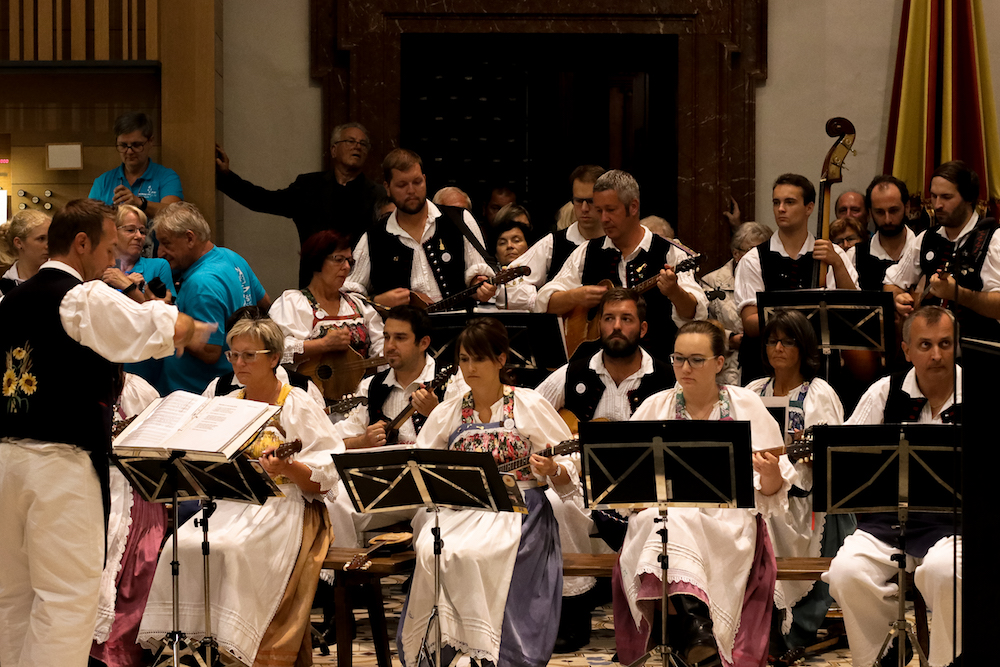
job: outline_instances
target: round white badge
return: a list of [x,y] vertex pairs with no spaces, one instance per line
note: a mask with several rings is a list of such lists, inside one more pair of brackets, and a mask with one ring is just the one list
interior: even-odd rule
[[926,253],[925,257],[926,261],[930,262],[934,260],[935,256],[934,250],[930,250]]
[[510,418],[509,418],[504,421],[504,428],[509,431],[512,431],[514,428],[514,420]]
[[581,382],[576,385],[575,389],[578,394],[584,394],[586,390],[586,386],[585,384]]
[[441,256],[442,261],[446,263],[451,261],[452,257],[450,253],[446,252],[444,252]]

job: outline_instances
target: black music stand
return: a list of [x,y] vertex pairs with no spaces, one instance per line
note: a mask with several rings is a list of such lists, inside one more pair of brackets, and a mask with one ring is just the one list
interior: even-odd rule
[[[567,363],[567,354],[560,319],[557,315],[549,313],[531,313],[497,310],[489,312],[477,312],[473,317],[492,317],[500,321],[507,329],[510,342],[510,352],[508,356],[508,367],[514,370],[519,384],[526,386],[536,386],[553,370]],[[429,315],[434,325],[429,353],[436,359],[450,360],[454,358],[454,341],[468,323],[470,315],[463,313],[443,313]]]
[[[441,667],[442,638],[438,611],[441,592],[440,577],[440,558],[443,547],[439,522],[440,508],[477,510],[490,512],[511,511],[525,514],[527,510],[513,475],[501,475],[491,453],[442,450],[400,449],[387,451],[383,450],[372,453],[350,453],[333,455],[334,461],[357,512],[385,512],[424,507],[436,515],[432,530],[435,562],[435,602],[418,655],[436,667]],[[428,645],[432,625],[437,631],[433,661]]]
[[[816,425],[813,429],[814,461],[813,509],[830,513],[861,513],[896,512],[898,519],[900,553],[891,557],[898,563],[899,602],[897,619],[892,624],[879,653],[879,659],[883,656],[895,636],[906,635],[917,652],[921,666],[926,667],[927,660],[915,637],[914,631],[905,618],[906,570],[906,524],[910,512],[959,513],[962,501],[960,486],[961,428],[955,425],[898,424],[894,425],[848,426]],[[905,660],[902,636],[898,644],[899,667],[904,667]]]
[[[147,501],[157,503],[172,503],[172,598],[173,630],[163,638],[153,660],[154,667],[171,664],[179,667],[182,654],[190,656],[198,667],[213,667],[219,661],[218,646],[212,634],[210,603],[210,548],[208,539],[209,519],[220,499],[257,504],[263,504],[268,497],[284,495],[257,460],[250,460],[240,450],[228,461],[199,461],[186,458],[187,452],[180,450],[171,450],[146,457],[112,455],[112,459],[129,482]],[[201,519],[195,522],[202,527],[203,574],[206,636],[200,640],[187,640],[180,629],[179,610],[179,562],[177,532],[180,526],[178,502],[182,499],[203,499]]]
[[663,526],[658,532],[661,537],[661,643],[628,667],[643,665],[656,649],[660,651],[662,666],[687,664],[668,643],[668,507],[749,508],[754,507],[752,462],[750,440],[750,423],[743,421],[636,421],[632,422],[585,422],[580,424],[580,438],[583,448],[584,495],[586,504],[592,509],[634,509],[655,508],[660,512],[655,521]]
[[813,324],[824,358],[828,359],[832,350],[876,351],[883,357],[883,367],[891,364],[896,345],[893,295],[888,292],[878,292],[854,290],[834,290],[810,289],[804,290],[757,292],[757,303],[761,318],[761,331],[775,310],[781,308],[800,311]]

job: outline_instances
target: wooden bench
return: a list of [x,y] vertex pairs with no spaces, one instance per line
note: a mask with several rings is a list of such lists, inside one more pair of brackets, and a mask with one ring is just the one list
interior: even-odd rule
[[[331,547],[323,564],[323,568],[335,570],[334,601],[337,638],[350,637],[350,620],[353,616],[347,592],[350,587],[360,587],[367,593],[369,617],[372,629],[374,646],[379,667],[391,667],[389,641],[380,580],[387,576],[411,573],[415,566],[415,555],[412,550],[373,558],[369,569],[346,571],[342,568],[360,551],[358,549]],[[574,554],[563,554],[563,575],[570,576],[611,577],[618,554]],[[828,570],[831,558],[779,558],[777,578],[785,580],[819,580],[822,573]],[[352,642],[338,640],[337,653],[339,667],[352,667]]]

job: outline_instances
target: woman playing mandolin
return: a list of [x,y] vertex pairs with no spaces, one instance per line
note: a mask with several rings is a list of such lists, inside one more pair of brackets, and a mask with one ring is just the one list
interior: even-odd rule
[[328,354],[352,350],[362,357],[377,357],[382,354],[383,320],[374,309],[358,297],[341,291],[354,263],[350,240],[331,230],[324,230],[312,235],[302,246],[302,266],[311,272],[312,278],[306,288],[285,291],[272,305],[269,315],[285,332],[285,351],[282,362],[301,368],[306,362],[316,361]]
[[[509,348],[506,328],[494,318],[473,319],[457,339],[458,361],[471,391],[442,402],[431,414],[417,438],[417,447],[490,452],[499,463],[530,455],[531,470],[517,474],[529,514],[441,510],[440,520],[444,542],[440,618],[443,642],[442,657],[448,663],[457,650],[487,664],[520,667],[544,665],[551,656],[556,637],[562,589],[562,563],[557,524],[540,482],[547,480],[561,495],[578,492],[574,466],[535,454],[546,447],[570,438],[569,430],[556,411],[535,390],[507,385],[503,371]],[[413,522],[418,564],[397,637],[402,662],[409,666],[417,666],[419,649],[435,599],[432,539],[433,516],[420,511]]]
[[[227,336],[228,356],[243,387],[234,396],[283,406],[281,412],[245,452],[258,459],[285,497],[270,497],[263,506],[220,500],[211,520],[212,631],[221,648],[246,664],[297,665],[298,656],[312,655],[309,621],[310,607],[331,537],[329,518],[321,494],[337,487],[338,477],[331,455],[345,450],[322,409],[301,390],[279,382],[274,373],[283,352],[283,333],[271,320],[239,320]],[[158,639],[172,628],[170,554],[166,549],[159,563],[139,635],[140,641]],[[180,578],[181,628],[189,637],[204,636],[202,577],[188,575]],[[201,529],[189,522],[178,530],[181,572],[193,573],[201,571]],[[293,459],[279,457],[278,445],[299,440],[303,446]]]
[[[763,397],[788,397],[788,425],[794,436],[801,436],[805,429],[819,423],[838,425],[844,422],[844,409],[836,391],[817,374],[820,367],[820,353],[815,332],[806,317],[796,310],[778,309],[770,316],[762,333],[765,349],[763,364],[768,376],[750,382],[746,388]],[[807,557],[834,556],[845,538],[856,528],[855,516],[848,514],[827,515],[820,513],[812,515],[812,463],[798,461],[791,481],[794,486],[789,492],[789,512],[770,516],[767,521],[776,557]],[[781,581],[776,584],[775,604],[785,615],[782,631],[788,652],[783,660],[787,665],[802,657],[805,647],[815,643],[816,633],[832,601],[827,583],[808,581]]]

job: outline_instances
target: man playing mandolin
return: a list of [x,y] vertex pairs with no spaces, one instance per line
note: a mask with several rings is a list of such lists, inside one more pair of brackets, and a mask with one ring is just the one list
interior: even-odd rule
[[993,218],[981,218],[975,208],[980,193],[979,176],[961,160],[943,163],[932,175],[930,191],[938,227],[921,233],[906,245],[899,263],[887,270],[884,290],[894,293],[897,313],[904,317],[921,304],[906,289],[914,287],[922,276],[926,277],[928,285],[917,295],[925,303],[949,302],[947,307],[954,311],[965,336],[995,340],[1000,339],[1000,256],[1000,238],[995,233],[998,224]]
[[418,295],[429,305],[456,294],[469,286],[482,283],[474,296],[483,303],[495,295],[497,287],[485,281],[495,274],[469,238],[475,238],[482,247],[482,237],[477,224],[467,211],[451,207],[439,207],[426,199],[427,186],[421,159],[415,152],[400,148],[390,152],[383,161],[384,184],[396,208],[383,223],[374,225],[361,238],[354,253],[358,260],[346,282],[347,290],[366,293],[376,302],[387,307],[411,303],[411,296]]
[[675,330],[686,322],[707,317],[707,300],[691,269],[675,273],[674,268],[687,258],[684,252],[640,224],[639,187],[633,176],[621,170],[612,170],[602,175],[594,185],[594,207],[600,217],[606,236],[588,241],[575,250],[552,281],[539,290],[534,306],[534,311],[570,315],[570,321],[581,316],[585,327],[589,311],[597,306],[608,288],[606,281],[615,286],[625,286],[644,291],[649,307],[648,330],[645,347],[654,358],[665,360],[672,351]]

